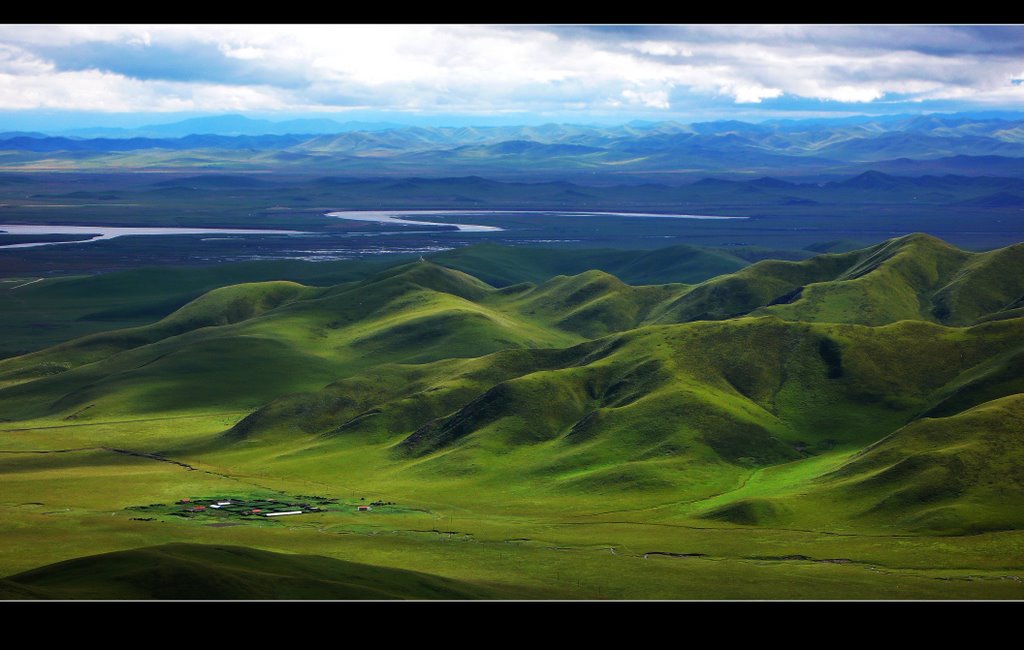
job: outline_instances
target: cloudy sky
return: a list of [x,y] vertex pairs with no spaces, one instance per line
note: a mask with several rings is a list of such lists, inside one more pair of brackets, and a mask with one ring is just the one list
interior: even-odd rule
[[510,122],[738,118],[972,110],[1020,109],[1024,104],[1024,26],[750,26],[566,26],[382,25],[378,26],[10,25],[0,27],[0,113],[7,121],[57,115],[66,122],[155,123],[175,115],[239,113],[284,119],[304,115],[330,115],[336,119],[429,117],[469,123],[500,119]]

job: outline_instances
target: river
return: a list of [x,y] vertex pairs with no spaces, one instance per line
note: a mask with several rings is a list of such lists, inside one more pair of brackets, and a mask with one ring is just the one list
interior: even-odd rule
[[258,229],[192,228],[162,227],[124,227],[90,226],[36,225],[0,225],[0,234],[27,235],[71,234],[76,235],[93,235],[86,239],[66,241],[36,242],[1,245],[0,249],[24,248],[57,245],[85,243],[125,236],[148,235],[196,235],[219,234],[269,234],[296,235],[309,234],[302,231]]
[[[712,220],[724,220],[747,219],[743,217],[678,214],[591,211],[522,210],[378,210],[374,211],[342,211],[328,212],[325,216],[348,220],[419,226],[437,226],[454,227],[461,232],[497,232],[506,230],[498,226],[430,221],[421,218],[433,216],[470,216],[533,215],[613,217]],[[241,235],[305,235],[314,233],[292,230],[207,228],[80,226],[48,225],[0,225],[0,234],[25,235],[45,235],[56,234],[87,235],[87,238],[68,241],[34,242],[0,245],[0,249],[9,249],[86,243],[124,236],[153,235],[203,235],[218,234]]]
[[[325,216],[349,220],[410,225],[455,226],[460,232],[497,232],[505,229],[495,226],[425,221],[415,217],[443,216],[476,216],[534,214],[547,214],[559,216],[601,216],[644,218],[694,219],[701,220],[723,220],[746,219],[745,217],[649,213],[586,211],[530,210],[389,210],[385,211],[343,211],[329,212]],[[414,219],[407,219],[402,217],[414,217]]]

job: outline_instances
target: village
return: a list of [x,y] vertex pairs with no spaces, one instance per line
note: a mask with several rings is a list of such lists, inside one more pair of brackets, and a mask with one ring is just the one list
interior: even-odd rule
[[365,503],[365,498],[359,498],[363,503],[341,504],[338,499],[319,496],[298,495],[293,499],[283,499],[267,497],[231,497],[209,498],[183,497],[171,505],[156,503],[143,506],[129,506],[128,510],[170,515],[185,518],[193,518],[199,516],[234,517],[245,519],[286,517],[328,511],[353,511],[359,513],[371,512],[376,508],[396,505],[382,500]]

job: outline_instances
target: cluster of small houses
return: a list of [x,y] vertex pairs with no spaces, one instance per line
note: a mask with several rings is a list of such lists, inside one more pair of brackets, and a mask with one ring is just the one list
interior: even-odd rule
[[[209,510],[223,510],[242,515],[272,517],[303,514],[302,513],[320,511],[317,507],[306,504],[283,504],[284,508],[279,507],[267,508],[253,507],[244,502],[227,499],[214,500],[206,503],[193,502],[191,498],[182,498],[178,503],[186,506],[185,512],[200,513]],[[276,506],[276,499],[266,499],[265,501]]]
[[[192,513],[202,513],[208,510],[222,510],[245,516],[255,516],[272,517],[294,515],[320,511],[320,508],[306,503],[290,504],[280,504],[274,499],[261,499],[257,503],[265,507],[253,507],[249,502],[238,500],[224,499],[195,501],[187,497],[177,501],[178,504],[186,506],[183,512]],[[371,511],[375,506],[391,505],[390,502],[376,501],[368,505],[357,505],[355,509],[359,512]]]

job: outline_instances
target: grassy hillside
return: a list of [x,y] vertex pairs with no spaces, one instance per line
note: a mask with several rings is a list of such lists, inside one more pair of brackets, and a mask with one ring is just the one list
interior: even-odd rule
[[863,449],[803,468],[781,466],[765,472],[758,485],[704,504],[700,517],[737,524],[780,527],[813,526],[845,531],[898,531],[920,535],[977,535],[985,532],[1019,530],[1024,524],[1020,514],[1024,509],[1024,486],[1020,483],[1024,458],[1019,434],[1024,426],[1021,393],[985,402],[949,417],[916,419]]
[[243,321],[303,296],[314,294],[315,290],[290,282],[268,282],[252,284],[235,285],[214,290],[188,303],[167,317],[152,325],[96,334],[13,360],[0,361],[0,382],[17,382],[40,376],[48,376],[107,359],[116,354],[209,327],[223,326]]
[[[520,367],[533,378],[521,378],[485,400],[491,411],[500,400],[511,400],[505,409],[548,408],[558,413],[558,426],[567,429],[586,415],[591,429],[604,402],[594,400],[600,385],[626,387],[634,397],[655,392],[666,383],[676,395],[684,377],[714,409],[735,414],[737,405],[712,395],[720,389],[753,403],[748,422],[770,437],[812,439],[821,405],[840,396],[821,392],[828,386],[842,386],[854,421],[867,420],[880,399],[906,415],[955,403],[961,409],[1016,389],[1013,338],[1018,320],[995,321],[977,330],[929,329],[920,318],[886,326],[882,340],[870,342],[875,330],[820,328],[768,318],[731,320],[665,329],[642,329],[647,322],[697,320],[713,302],[719,316],[795,283],[807,283],[807,294],[788,304],[750,310],[751,314],[799,313],[804,321],[891,321],[913,302],[920,314],[920,297],[908,291],[956,272],[961,283],[1014,253],[1001,250],[978,258],[921,236],[861,251],[816,257],[803,262],[764,262],[699,285],[631,286],[600,270],[554,278],[539,286],[515,285],[499,290],[464,273],[423,261],[395,267],[365,280],[321,289],[285,282],[252,283],[216,289],[152,325],[94,335],[33,354],[0,362],[1,396],[11,417],[20,419],[53,415],[75,419],[192,408],[252,409],[292,393],[314,392],[385,364],[437,364],[436,398],[446,394],[455,385],[439,380],[454,371],[452,362],[512,349],[561,348],[624,332],[603,342],[600,349],[625,350],[599,357],[573,357],[571,368]],[[788,389],[807,403],[785,416],[795,429],[773,420]],[[579,382],[590,383],[573,389],[588,398],[574,399],[560,387]],[[846,297],[853,290],[878,308],[874,311]],[[496,384],[473,386],[481,400]],[[349,402],[371,408],[359,390]],[[923,349],[920,336],[947,349]],[[832,382],[817,385],[808,378],[821,373]],[[586,374],[599,365],[606,375],[596,379]],[[663,395],[656,401],[663,410],[674,399]],[[559,372],[549,382],[536,372]],[[535,427],[533,419],[522,417],[523,426]],[[413,431],[424,422],[404,423]],[[823,276],[839,279],[810,283]],[[380,399],[396,396],[379,390]],[[882,417],[882,427],[896,422]]]
[[506,286],[522,282],[540,283],[556,275],[576,275],[589,270],[602,270],[630,284],[690,283],[702,281],[717,275],[734,272],[747,265],[746,261],[723,251],[682,245],[647,251],[577,249],[550,249],[523,246],[511,247],[488,244],[480,244],[428,256],[436,263],[469,273],[495,286]]
[[512,598],[539,595],[470,584],[421,573],[391,569],[321,557],[283,554],[241,547],[178,543],[74,559],[11,576],[0,582],[0,598],[163,600],[327,599],[332,600],[449,599]]
[[588,271],[575,276],[558,276],[537,287],[512,286],[508,288],[497,302],[505,303],[518,312],[554,325],[560,329],[577,333],[588,338],[594,338],[636,327],[643,323],[657,306],[685,292],[690,287],[679,284],[634,287],[603,271]]
[[858,517],[894,522],[917,530],[967,533],[1020,528],[1024,523],[1024,442],[1020,434],[1024,427],[1024,395],[1018,393],[978,405],[952,416],[916,420],[860,452],[838,468],[816,480],[815,493],[858,507]]
[[[182,267],[147,268],[88,276],[38,277],[13,277],[0,282],[0,307],[5,317],[0,322],[0,359],[17,356],[93,333],[154,323],[210,290],[231,285],[269,281],[291,281],[310,286],[325,287],[366,278],[387,268],[409,263],[409,256],[391,255],[374,258],[315,263],[296,260],[246,262],[194,268]],[[740,269],[748,262],[719,251],[678,245],[653,251],[550,249],[479,244],[426,256],[447,268],[464,271],[498,288],[524,282],[542,283],[557,275],[572,275],[596,268],[633,283],[693,282]]]
[[0,308],[5,316],[0,322],[0,358],[20,355],[85,335],[118,328],[139,326],[153,323],[212,289],[235,284],[268,281],[292,281],[314,286],[328,286],[365,277],[397,262],[371,259],[320,263],[293,260],[248,262],[196,268],[180,267],[147,268],[88,276],[40,277],[21,277],[0,282]]
[[447,357],[473,357],[510,347],[547,347],[579,341],[579,337],[482,304],[496,290],[470,276],[423,261],[389,270],[368,280],[319,290],[288,283],[238,285],[214,290],[153,325],[93,335],[22,357],[0,361],[0,380],[8,385],[2,392],[11,417],[38,417],[47,413],[92,417],[104,413],[137,413],[207,405],[211,408],[253,408],[277,395],[321,387],[334,378],[386,362],[425,362]]
[[[84,337],[0,362],[0,515],[7,544],[0,557],[8,575],[85,555],[128,552],[15,576],[0,584],[5,597],[151,596],[158,587],[184,594],[174,575],[195,575],[195,549],[138,547],[188,542],[299,554],[269,558],[256,551],[228,551],[197,585],[215,597],[257,594],[356,594],[384,583],[389,598],[448,593],[461,598],[513,593],[608,597],[1022,597],[1018,548],[1024,533],[1023,449],[1017,442],[1024,423],[1024,318],[1016,317],[1019,248],[969,254],[925,236],[795,262],[765,261],[694,284],[631,285],[599,269],[496,286],[462,271],[421,259],[328,287],[279,280],[236,284],[205,293],[151,324]],[[287,519],[181,512],[181,499],[229,495],[279,499],[330,498],[326,508]],[[437,576],[436,583],[380,574],[381,566]],[[273,568],[253,576],[242,560]],[[341,561],[374,564],[373,570],[331,563]]]
[[1024,243],[976,255],[963,265],[950,281],[932,296],[932,314],[941,321],[956,325],[967,324],[1014,309],[1024,297],[1024,279],[1021,275],[1021,270],[1024,266]]
[[698,285],[665,308],[657,322],[680,322],[708,319],[716,320],[745,315],[772,315],[792,321],[833,322],[881,325],[902,320],[922,320],[953,325],[967,325],[1011,308],[1024,292],[1024,259],[1019,245],[984,253],[968,253],[927,235],[917,234],[899,238],[865,249],[843,253],[820,255],[800,262],[762,261],[733,274],[717,277]]
[[[633,285],[688,283],[695,286],[674,296],[677,300],[658,311],[644,308],[637,317],[637,301],[648,303],[646,298],[629,297],[621,304],[609,300],[598,308],[607,315],[581,312],[576,319],[620,320],[607,331],[647,322],[677,322],[765,314],[776,315],[784,319],[879,324],[905,319],[920,319],[952,325],[966,325],[982,319],[1014,317],[1024,294],[1021,245],[983,253],[961,252],[926,236],[911,236],[866,249],[822,255],[801,262],[765,260],[746,268],[745,260],[717,251],[678,245],[653,251],[552,250],[483,244],[430,255],[437,264],[467,273],[516,294],[523,283],[543,284],[558,275],[572,276],[597,269]],[[0,287],[0,303],[7,317],[0,325],[0,358],[94,332],[153,323],[214,288],[246,282],[286,280],[319,287],[366,278],[388,266],[408,263],[401,257],[396,260],[358,260],[317,264],[302,262],[258,262],[199,269],[146,269],[86,277],[11,280]],[[584,326],[591,335],[602,330]]]
[[[228,440],[288,437],[327,451],[340,439],[385,444],[393,467],[456,480],[467,472],[506,482],[532,481],[536,492],[670,491],[680,496],[705,497],[746,470],[864,447],[920,416],[960,381],[1009,351],[1022,352],[1022,321],[1014,320],[962,330],[911,322],[889,326],[882,332],[862,326],[793,324],[770,318],[646,328],[549,353],[510,351],[466,361],[380,368],[375,374],[339,381],[314,394],[289,396],[257,410],[229,432]],[[975,406],[962,394],[963,408]],[[1016,386],[1001,387],[1009,395]]]

